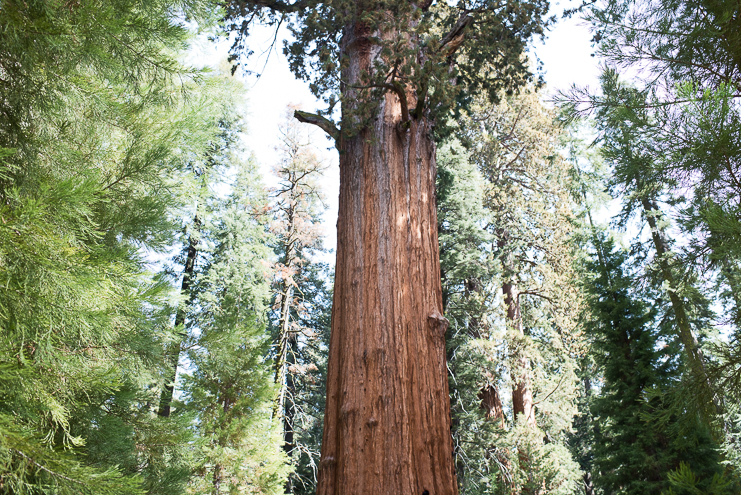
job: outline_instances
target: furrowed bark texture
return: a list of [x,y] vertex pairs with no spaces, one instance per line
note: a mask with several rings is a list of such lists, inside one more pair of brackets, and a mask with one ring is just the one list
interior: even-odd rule
[[[443,318],[435,196],[435,146],[429,135],[430,123],[424,118],[410,120],[408,130],[400,130],[401,106],[396,93],[385,93],[374,123],[352,138],[340,138],[340,187],[337,256],[327,386],[327,397],[318,494],[456,495],[457,490],[452,453],[451,425],[444,337],[448,322]],[[343,50],[351,59],[346,80],[353,84],[375,55],[357,25],[344,35]]]

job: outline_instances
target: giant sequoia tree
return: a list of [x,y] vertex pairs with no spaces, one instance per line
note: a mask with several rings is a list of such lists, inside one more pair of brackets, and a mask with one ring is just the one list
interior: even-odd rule
[[[432,135],[436,122],[473,92],[486,92],[494,97],[503,89],[511,90],[531,78],[523,53],[528,38],[542,32],[548,0],[491,2],[486,0],[464,0],[453,6],[446,2],[389,0],[235,0],[227,3],[226,25],[237,33],[234,54],[244,53],[250,23],[260,21],[276,25],[287,20],[296,40],[284,47],[295,75],[311,82],[311,89],[325,100],[329,107],[318,115],[296,112],[297,119],[318,125],[333,138],[340,153],[340,191],[337,259],[319,493],[455,493],[444,338],[447,323],[442,314],[435,203],[435,144]],[[332,120],[337,102],[341,107],[338,127]]]

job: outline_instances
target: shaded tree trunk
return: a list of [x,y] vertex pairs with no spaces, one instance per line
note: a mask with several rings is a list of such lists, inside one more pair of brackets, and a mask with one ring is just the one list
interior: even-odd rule
[[[294,440],[293,419],[295,415],[295,406],[294,402],[295,392],[295,384],[293,376],[289,369],[290,365],[295,362],[296,335],[290,330],[290,321],[291,303],[293,296],[293,287],[288,283],[283,284],[280,325],[280,341],[276,364],[276,381],[279,385],[278,399],[274,413],[283,424],[283,434],[284,442],[283,449],[290,458],[294,448]],[[285,494],[293,493],[292,478],[290,475],[285,482]]]
[[494,384],[488,384],[479,391],[478,398],[481,399],[481,406],[485,413],[485,417],[488,419],[499,423],[501,428],[504,428],[505,420],[503,406],[498,389]]
[[[519,351],[514,360],[517,366],[513,373],[513,380],[514,384],[512,393],[513,417],[516,422],[518,414],[523,414],[528,425],[532,427],[536,426],[534,411],[532,388],[529,370],[530,366],[529,359]],[[506,308],[506,320],[519,339],[524,338],[524,334],[519,296],[517,286],[510,279],[514,270],[511,252],[505,255],[504,263],[505,281],[502,285],[502,291]],[[497,231],[497,246],[501,250],[507,246],[509,233],[501,229]]]
[[583,479],[584,483],[585,495],[595,495],[595,491],[594,486],[592,479],[591,472],[587,472],[583,474]]
[[[169,417],[171,412],[171,405],[173,397],[182,342],[186,335],[184,330],[181,330],[178,341],[172,343],[166,353],[166,362],[170,365],[163,390],[161,391],[158,413],[159,417]],[[198,238],[192,235],[189,238],[181,288],[181,294],[189,299],[190,304],[190,290],[195,267],[195,263],[198,251],[197,247],[198,243]],[[176,329],[182,328],[185,322],[186,312],[185,308],[179,307],[177,311],[174,324]],[[197,216],[192,224],[198,228],[200,222]]]
[[711,385],[698,341],[691,328],[683,299],[677,292],[676,280],[668,258],[671,252],[663,230],[656,221],[656,214],[661,213],[657,205],[644,195],[641,200],[646,219],[649,225],[662,277],[669,287],[667,291],[673,309],[679,337],[684,349],[688,364],[694,380],[701,389],[707,403],[713,405],[716,413],[720,413],[721,409]]
[[[401,110],[398,96],[388,92],[380,102],[377,120],[353,137],[340,137],[340,189],[337,257],[327,384],[327,396],[318,495],[340,494],[445,495],[457,493],[454,465],[444,337],[448,321],[443,317],[435,199],[435,146],[430,136],[431,124],[424,116],[408,122],[408,130],[400,130]],[[343,49],[356,52],[350,57],[350,83],[355,83],[370,60],[366,44],[347,40]]]
[[[516,357],[517,366],[515,375],[519,374],[519,376],[514,376],[514,385],[512,394],[513,408],[513,413],[515,420],[518,414],[523,414],[529,426],[534,427],[536,426],[534,411],[532,388],[529,369],[530,365],[529,359],[520,352]],[[507,320],[520,338],[524,337],[519,297],[516,285],[508,282],[503,284],[504,301],[507,308]]]
[[[584,470],[583,479],[584,483],[585,495],[596,495],[591,472],[592,467],[590,461],[588,468],[583,468]],[[587,397],[591,396],[592,390],[590,377],[585,377],[584,380],[585,396]],[[599,424],[596,420],[593,424],[593,429],[595,438],[599,438]],[[604,262],[600,253],[599,258],[604,267]],[[590,224],[591,222],[591,212],[590,214]]]

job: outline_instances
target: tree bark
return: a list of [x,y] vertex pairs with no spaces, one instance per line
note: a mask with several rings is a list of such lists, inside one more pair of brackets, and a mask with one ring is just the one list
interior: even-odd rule
[[585,491],[585,495],[595,495],[595,491],[592,479],[591,473],[588,472],[583,474],[584,487]]
[[[520,352],[514,357],[517,367],[513,372],[513,380],[514,384],[512,394],[513,418],[516,422],[518,414],[523,414],[527,423],[531,428],[536,426],[532,388],[529,369],[530,365],[529,359]],[[524,334],[519,296],[517,286],[510,280],[506,280],[502,285],[502,291],[506,308],[506,319],[518,338],[524,338]],[[497,246],[501,250],[507,246],[509,233],[503,230],[497,230],[498,239]],[[514,272],[514,266],[511,253],[505,255],[504,264],[505,275]]]
[[672,268],[667,257],[672,253],[665,239],[665,232],[658,226],[655,215],[660,212],[657,205],[652,202],[648,197],[644,196],[640,199],[651,231],[652,237],[662,277],[669,286],[667,291],[670,299],[677,326],[678,334],[684,348],[686,357],[694,380],[702,391],[704,400],[713,405],[716,413],[720,413],[721,409],[714,392],[707,373],[702,352],[698,342],[691,328],[683,300],[676,291],[676,282]]
[[505,418],[502,403],[498,389],[494,384],[488,384],[481,389],[478,394],[478,398],[482,401],[480,407],[484,410],[486,419],[499,422],[500,428],[504,428],[505,424]]
[[[166,353],[167,362],[170,366],[163,390],[162,390],[157,414],[161,417],[169,417],[171,412],[171,404],[173,397],[178,365],[182,342],[185,337],[185,333],[183,329],[179,334],[180,339],[172,343]],[[190,235],[189,240],[181,287],[181,294],[185,297],[189,297],[190,288],[192,281],[198,249],[197,250],[198,240],[196,236]],[[176,313],[175,320],[175,329],[181,328],[185,322],[186,313],[185,308],[179,307]],[[199,217],[195,217],[193,224],[197,229],[200,224]]]
[[[280,324],[279,350],[276,363],[276,382],[279,386],[278,400],[275,407],[274,416],[283,423],[283,434],[284,442],[283,449],[287,456],[291,459],[294,447],[294,438],[293,419],[295,415],[295,406],[294,402],[295,392],[295,384],[293,376],[288,367],[295,362],[296,335],[290,330],[290,321],[291,303],[293,296],[293,287],[286,281],[282,286],[282,298]],[[288,494],[293,493],[293,480],[290,475],[286,481],[284,493]]]
[[[520,374],[514,377],[515,382],[512,393],[513,409],[514,418],[516,419],[518,414],[523,414],[529,426],[534,427],[536,426],[531,380],[529,371],[530,365],[529,359],[520,352],[516,357],[517,369],[515,375]],[[524,337],[519,299],[519,295],[516,286],[512,283],[508,282],[503,284],[504,301],[507,307],[507,320],[520,338]]]
[[[401,129],[401,105],[396,93],[384,94],[375,122],[352,137],[340,136],[340,188],[337,257],[327,383],[327,396],[318,495],[342,494],[435,495],[458,494],[454,466],[444,334],[448,323],[443,317],[435,196],[435,146],[430,136],[431,124],[424,116],[410,120],[406,130]],[[352,51],[348,80],[351,84],[371,61],[367,43],[345,39],[344,51]]]

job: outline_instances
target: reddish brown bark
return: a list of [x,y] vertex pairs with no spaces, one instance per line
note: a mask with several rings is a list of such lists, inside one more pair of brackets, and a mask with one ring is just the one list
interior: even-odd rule
[[327,397],[318,494],[415,494],[444,495],[457,493],[452,453],[451,426],[444,336],[448,321],[443,318],[434,188],[435,174],[435,146],[429,135],[430,123],[424,118],[412,120],[407,131],[400,130],[401,110],[397,95],[385,94],[375,123],[355,137],[340,139],[340,190],[337,257],[327,385]]
[[504,428],[505,423],[505,419],[502,402],[499,393],[498,388],[492,384],[488,384],[481,389],[477,397],[481,400],[481,408],[484,409],[486,418],[493,421],[499,422],[501,428]]
[[[516,358],[517,367],[514,379],[514,385],[512,394],[512,398],[514,418],[516,419],[518,414],[523,414],[529,426],[534,427],[536,426],[531,380],[529,371],[530,367],[529,359],[521,353]],[[504,283],[503,287],[504,301],[507,307],[507,319],[519,337],[524,336],[520,306],[519,297],[516,286],[511,283]]]

